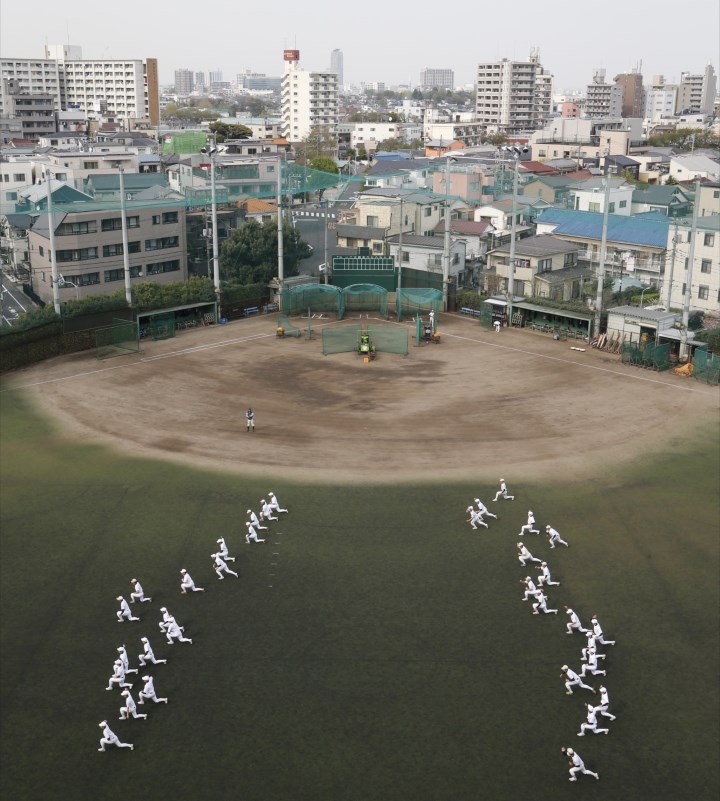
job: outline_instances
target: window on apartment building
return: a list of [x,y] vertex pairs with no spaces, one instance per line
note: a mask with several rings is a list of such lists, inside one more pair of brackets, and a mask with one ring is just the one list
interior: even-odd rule
[[86,161],[84,162],[83,163],[83,169],[90,170],[99,168],[99,162],[97,161]]
[[100,275],[99,272],[70,275],[65,274],[64,277],[66,282],[74,284],[78,286],[87,286],[101,283],[100,282]]
[[160,225],[162,221],[162,218],[160,214],[156,215],[152,215],[151,219],[152,225]]
[[431,207],[428,207],[424,208],[424,216],[426,217],[430,217],[432,213],[432,209]]
[[713,247],[714,245],[715,235],[712,233],[704,233],[704,245],[707,247]]
[[140,266],[131,266],[130,269],[130,277],[133,278],[142,277],[142,267]]
[[619,202],[619,208],[626,208],[627,206],[627,202],[626,200],[622,200],[620,201]]
[[[103,257],[114,257],[123,255],[124,251],[122,243],[117,243],[103,246]],[[141,253],[141,245],[140,241],[128,242],[128,253]]]
[[11,201],[17,201],[18,197],[18,193],[16,192],[9,192],[5,193],[6,200]]
[[[101,221],[101,231],[106,232],[120,230],[122,230],[122,219],[119,217],[106,219]],[[139,216],[130,216],[126,218],[128,228],[135,228],[139,227]]]
[[25,182],[25,174],[23,173],[15,173],[17,174],[13,174],[13,181],[16,182]]
[[96,247],[61,250],[56,251],[56,258],[58,262],[67,262],[89,260],[98,258],[98,251]]
[[608,212],[610,213],[614,213],[615,211],[615,202],[611,202],[609,203]]
[[97,226],[96,221],[91,221],[70,223],[63,223],[59,225],[55,233],[59,236],[68,235],[78,235],[96,233],[97,231]]
[[373,253],[380,253],[381,255],[383,248],[383,244],[380,242],[373,242],[372,249]]
[[379,224],[379,217],[375,215],[367,215],[366,220],[366,225],[372,227],[377,227]]
[[121,268],[104,271],[104,283],[119,281],[124,280],[124,270],[125,269]]
[[552,258],[545,258],[547,259],[542,259],[538,261],[538,273],[543,273],[548,272],[552,270]]
[[408,251],[403,250],[402,255],[402,259],[400,260],[404,263],[410,261],[410,255]]
[[705,285],[700,285],[698,292],[698,298],[701,300],[707,300],[709,297],[709,287]]
[[179,271],[180,267],[179,260],[170,260],[157,263],[151,263],[147,265],[146,272],[147,275],[154,275],[171,272]]
[[689,259],[687,256],[684,261],[684,270],[687,271],[688,269],[689,263]]
[[686,294],[687,284],[683,282],[681,294],[683,296]]
[[41,257],[44,256],[44,250],[43,246],[39,246],[38,249],[39,254]]
[[170,224],[178,222],[178,214],[177,210],[172,212],[166,212],[162,214],[162,220],[163,224]]
[[167,237],[145,240],[145,250],[148,251],[178,247],[179,239],[176,235],[172,237]]
[[703,259],[701,262],[701,273],[711,273],[712,260],[707,259]]

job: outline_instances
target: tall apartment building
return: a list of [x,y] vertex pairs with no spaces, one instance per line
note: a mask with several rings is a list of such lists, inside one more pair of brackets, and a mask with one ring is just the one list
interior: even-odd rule
[[344,70],[343,55],[342,51],[338,49],[334,49],[331,53],[330,66],[330,70],[336,73],[338,77],[338,88],[342,89],[344,85]]
[[609,117],[622,117],[623,91],[621,85],[606,83],[605,78],[606,73],[604,69],[596,69],[593,75],[593,82],[586,87],[586,98],[584,104],[584,111],[586,116],[595,119],[601,119]]
[[196,72],[195,75],[194,88],[199,91],[203,91],[206,85],[205,74],[204,72]]
[[31,140],[36,140],[41,136],[55,132],[57,128],[55,105],[55,95],[37,91],[32,93],[24,90],[17,79],[11,78],[3,78],[0,87],[0,94],[2,105],[0,116],[15,120],[20,124],[20,138]]
[[443,69],[427,68],[420,72],[420,79],[419,84],[422,89],[431,89],[435,88],[442,89],[446,89],[452,91],[454,87],[454,73],[452,69]]
[[689,112],[698,112],[712,115],[716,93],[717,80],[713,66],[709,63],[702,74],[681,73],[681,80],[678,86],[676,113]]
[[509,134],[518,134],[539,128],[552,110],[552,75],[547,74],[539,62],[537,52],[532,52],[528,60],[523,62],[504,59],[498,62],[482,63],[478,65],[476,79],[476,120],[487,127],[497,129]]
[[320,128],[334,135],[336,131],[338,118],[338,75],[333,71],[313,72],[302,69],[299,62],[300,56],[299,50],[285,50],[284,54],[285,66],[281,89],[281,103],[283,123],[283,134],[290,142],[297,142],[307,137],[312,128]]
[[648,120],[658,121],[664,118],[671,117],[675,114],[677,93],[677,86],[666,84],[662,75],[654,75],[650,86],[646,89],[645,106],[645,111],[644,115]]
[[194,88],[194,76],[191,70],[185,68],[181,69],[175,70],[175,92],[180,96],[186,96],[191,94]]
[[644,113],[645,103],[645,95],[642,74],[635,70],[630,71],[632,72],[620,74],[615,76],[614,81],[616,85],[621,87],[622,91],[622,97],[621,116],[625,118],[635,118],[642,117]]
[[[105,115],[121,119],[146,119],[152,125],[159,125],[159,90],[157,60],[153,58],[120,60],[86,60],[79,57],[81,48],[73,46],[45,46],[46,59],[0,59],[0,79],[15,79],[21,92],[27,94],[51,95],[54,99],[55,111],[74,109],[81,111],[90,119]],[[7,116],[3,105],[0,109],[0,116]]]
[[221,70],[209,71],[209,82],[212,86],[213,83],[223,83],[223,74]]

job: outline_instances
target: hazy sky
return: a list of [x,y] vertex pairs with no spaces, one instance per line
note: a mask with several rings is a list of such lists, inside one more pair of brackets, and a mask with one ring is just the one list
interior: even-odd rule
[[81,0],[39,0],[27,6],[19,0],[0,0],[0,56],[7,57],[42,58],[45,43],[81,45],[84,59],[158,58],[161,83],[172,84],[175,69],[186,67],[196,71],[222,70],[224,81],[247,69],[277,76],[283,72],[282,49],[299,48],[303,67],[314,70],[329,67],[331,49],[338,48],[344,53],[345,82],[418,83],[422,68],[453,68],[457,86],[472,83],[477,62],[502,59],[526,60],[532,48],[538,48],[542,65],[555,76],[555,90],[581,88],[591,81],[595,67],[605,67],[607,78],[640,66],[646,82],[659,73],[670,82],[678,81],[682,71],[702,72],[708,62],[718,71],[720,16],[718,0],[701,0],[671,5],[643,0],[608,0],[590,5],[559,0],[474,3],[472,7],[444,6],[420,0],[414,3],[367,2],[355,4],[312,0],[305,2],[280,0],[270,3],[206,3],[177,0],[168,4],[127,0],[120,4],[99,4]]

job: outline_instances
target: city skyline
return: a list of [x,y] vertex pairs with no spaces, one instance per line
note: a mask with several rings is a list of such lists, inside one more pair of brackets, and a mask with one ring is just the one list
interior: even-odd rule
[[[29,25],[25,8],[0,0],[0,54],[5,58],[42,58],[45,44],[69,44],[81,47],[84,59],[118,59],[157,58],[161,85],[173,85],[175,69],[187,68],[195,72],[221,71],[228,81],[247,70],[270,75],[283,74],[283,49],[300,49],[303,69],[327,70],[334,48],[343,52],[345,85],[376,82],[417,86],[420,72],[428,67],[453,69],[457,88],[473,83],[478,62],[505,59],[524,61],[537,49],[541,65],[554,76],[554,91],[581,89],[591,82],[595,69],[605,69],[607,80],[640,67],[646,84],[658,73],[668,82],[679,82],[681,72],[701,73],[709,62],[719,73],[717,32],[720,25],[720,13],[716,0],[697,0],[692,13],[684,17],[684,36],[678,35],[676,18],[666,23],[670,38],[662,36],[663,17],[656,9],[610,0],[603,5],[602,16],[582,26],[569,3],[550,0],[541,9],[525,0],[513,5],[513,19],[478,13],[445,17],[442,28],[447,34],[440,38],[438,20],[429,21],[431,5],[415,5],[413,17],[372,1],[364,8],[362,26],[355,11],[325,2],[315,3],[313,18],[285,0],[279,0],[271,26],[264,11],[243,11],[237,25],[207,23],[212,36],[200,39],[198,20],[184,12],[184,0],[174,6],[175,17],[165,18],[161,37],[152,26],[139,26],[136,21],[147,14],[147,5],[127,0],[108,33],[101,30],[102,19],[90,4],[81,2],[71,18],[64,7],[42,0],[34,8],[38,22]],[[252,36],[239,36],[249,25],[257,27]],[[327,14],[333,24],[319,25],[316,20]],[[183,46],[183,28],[188,42]],[[423,32],[428,34],[423,47]]]

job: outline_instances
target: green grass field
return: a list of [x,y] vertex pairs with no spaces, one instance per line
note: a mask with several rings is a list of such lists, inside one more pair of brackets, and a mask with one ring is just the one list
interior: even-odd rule
[[[242,799],[246,801],[430,801],[592,798],[702,801],[718,797],[718,432],[716,426],[683,455],[639,459],[630,470],[599,473],[593,482],[521,486],[506,475],[518,501],[487,504],[501,516],[489,531],[471,532],[463,511],[475,494],[490,502],[495,485],[445,485],[337,488],[223,475],[119,456],[104,448],[73,443],[43,420],[16,393],[0,394],[1,473],[2,727],[1,798],[13,801],[59,799]],[[551,606],[572,605],[586,622],[594,612],[618,646],[608,649],[606,683],[615,715],[610,736],[576,737],[589,693],[565,696],[559,668],[564,663],[579,669],[581,640],[564,634],[565,615],[532,617],[518,581],[529,572],[515,558],[516,535],[530,507],[541,525],[551,521],[572,546],[551,552],[544,538],[527,537],[530,549],[549,562],[561,586],[550,591]],[[118,645],[125,642],[134,664],[145,633],[168,664],[152,668],[158,693],[171,701],[148,709],[149,721],[118,722],[119,691],[104,691]],[[245,545],[245,511],[272,489],[289,509],[265,545]],[[132,576],[140,579],[154,603],[140,606],[141,623],[116,623],[117,594],[129,595]],[[216,580],[208,556],[223,533],[242,579]],[[195,644],[167,646],[156,627],[164,603],[185,627]],[[561,745],[572,745],[601,777],[570,784]],[[99,721],[106,718],[120,737],[135,743],[135,751],[114,749],[98,754]],[[184,566],[208,593],[180,596],[178,572]]]

